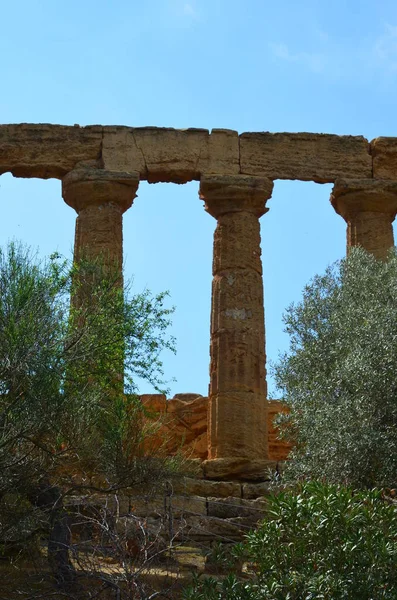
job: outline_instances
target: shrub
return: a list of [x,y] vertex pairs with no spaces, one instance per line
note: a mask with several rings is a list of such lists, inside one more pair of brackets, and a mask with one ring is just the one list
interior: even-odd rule
[[323,276],[316,276],[304,290],[303,299],[298,304],[290,306],[285,315],[286,332],[290,335],[290,347],[274,367],[276,383],[291,412],[278,418],[285,435],[294,441],[295,446],[287,466],[286,475],[295,478],[325,478],[331,482],[369,488],[385,486],[394,488],[397,482],[397,255],[393,250],[387,262],[380,261],[360,249],[353,249],[348,258],[328,268]]
[[397,595],[397,508],[386,500],[381,491],[357,491],[343,486],[313,482],[300,485],[295,491],[286,491],[270,497],[267,517],[256,530],[250,533],[241,548],[252,571],[252,576],[248,581],[231,574],[222,581],[210,579],[203,582],[199,580],[185,593],[184,600],[282,600],[336,599],[365,600],[395,599]]

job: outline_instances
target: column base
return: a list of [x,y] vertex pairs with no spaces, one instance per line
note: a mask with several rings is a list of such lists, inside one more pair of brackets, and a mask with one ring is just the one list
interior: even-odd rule
[[202,463],[204,478],[216,480],[234,480],[257,481],[265,481],[270,479],[272,475],[277,472],[277,468],[278,462],[269,460],[257,459],[250,459],[242,457],[227,457],[207,460]]

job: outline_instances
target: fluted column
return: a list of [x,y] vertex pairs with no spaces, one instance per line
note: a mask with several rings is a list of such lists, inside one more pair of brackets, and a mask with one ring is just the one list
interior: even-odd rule
[[337,179],[331,193],[331,202],[336,212],[344,218],[347,224],[347,254],[352,246],[360,246],[378,258],[384,260],[387,256],[389,249],[394,246],[394,240],[392,224],[397,212],[397,182],[372,179],[366,180],[345,180]]
[[120,281],[122,276],[123,250],[122,215],[132,204],[135,197],[139,183],[139,173],[122,173],[88,168],[86,169],[77,169],[68,173],[62,181],[62,194],[66,203],[75,209],[78,214],[76,221],[74,256],[77,262],[83,257],[89,259],[101,258],[106,266],[116,274],[120,272]]
[[[99,260],[98,270],[91,272],[89,267],[72,291],[71,305],[84,311],[93,301],[93,289],[96,285],[96,277],[108,277],[118,291],[123,284],[123,239],[122,222],[123,214],[133,203],[139,183],[139,173],[122,173],[89,168],[70,171],[62,181],[62,194],[66,203],[75,209],[78,214],[76,221],[74,253],[74,259],[77,264],[82,260],[93,261]],[[124,352],[123,341],[111,347],[107,347],[101,360],[106,366],[107,379],[103,379],[105,397],[110,398],[124,392]],[[88,381],[96,385],[102,380],[93,375],[97,369],[97,365],[90,358],[79,366],[86,369]]]
[[240,457],[250,459],[267,459],[267,393],[265,363],[265,341],[264,310],[259,218],[267,211],[265,204],[272,194],[273,182],[260,177],[207,175],[201,178],[200,196],[205,202],[205,210],[218,220],[214,240],[210,358],[209,459]]

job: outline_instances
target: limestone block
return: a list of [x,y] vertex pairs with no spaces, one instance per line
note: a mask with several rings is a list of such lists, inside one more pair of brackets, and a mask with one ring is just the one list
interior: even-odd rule
[[228,497],[241,498],[241,485],[239,482],[229,481],[216,481],[201,479],[189,478],[185,478],[173,485],[174,493],[195,495],[203,497],[209,497],[224,498]]
[[264,517],[267,503],[260,498],[256,499],[238,499],[233,497],[231,498],[224,498],[220,499],[216,498],[209,498],[207,504],[208,516],[216,517],[224,519],[243,517],[250,518],[255,522]]
[[240,169],[239,162],[239,139],[237,131],[217,129],[212,130],[210,136],[207,130],[199,129],[178,130],[174,129],[150,127],[140,128],[118,127],[104,127],[104,133],[102,157],[105,169],[113,170],[136,171],[140,172],[141,179],[147,179],[151,182],[162,181],[171,181],[177,183],[182,183],[195,179],[199,179],[202,172],[211,173],[238,174]]
[[0,125],[0,173],[11,172],[17,177],[56,178],[60,179],[77,165],[90,164],[100,159],[103,126],[73,127],[44,124],[18,124],[16,125]]
[[203,462],[200,458],[189,458],[184,461],[184,471],[187,476],[197,479],[204,479]]
[[208,455],[208,439],[207,435],[206,424],[205,425],[205,431],[193,439],[190,443],[184,444],[183,448],[183,452],[185,456],[198,457],[203,460],[207,459]]
[[177,518],[183,515],[189,514],[198,515],[207,515],[207,502],[205,498],[197,496],[186,495],[186,496],[179,495],[175,495],[170,498],[170,506],[172,510],[172,514]]
[[384,179],[397,180],[397,137],[380,137],[371,141],[370,145],[373,162],[373,178]]
[[239,139],[238,132],[226,129],[213,129],[208,139],[208,143],[200,156],[198,166],[200,173],[204,173],[239,174],[240,170]]
[[103,163],[105,169],[109,170],[130,172],[137,171],[140,175],[140,179],[146,179],[147,175],[147,171],[144,157],[142,152],[138,147],[136,142],[133,128],[118,126],[112,127],[103,127],[102,159]]
[[[191,516],[185,523],[183,528],[180,532],[180,539],[184,540],[188,539],[193,540],[207,541],[221,538],[224,541],[236,541],[241,540],[247,531],[243,518],[230,520],[213,517],[197,516]],[[177,530],[177,523],[174,528]],[[243,527],[239,527],[242,523]]]
[[207,153],[209,131],[204,129],[193,129],[180,130],[169,128],[147,127],[126,129],[113,127],[109,129],[104,128],[104,139],[102,156],[105,168],[129,171],[139,170],[141,179],[147,179],[150,183],[164,182],[185,183],[200,177],[199,158]]
[[241,458],[221,458],[217,459],[209,460],[203,462],[203,470],[205,478],[219,480],[226,480],[230,479],[250,481],[266,481],[270,479],[271,473],[275,471],[277,467],[277,461],[253,459],[253,460]]
[[134,515],[138,517],[158,517],[164,515],[164,497],[160,495],[161,496],[149,496],[145,497],[137,495],[138,496],[132,496],[129,500],[129,512]]
[[200,397],[202,397],[202,395],[197,393],[178,393],[174,395],[173,399],[176,399],[181,400],[185,402],[189,402],[196,399]]
[[140,396],[140,399],[143,405],[148,411],[164,413],[166,412],[167,403],[166,396],[162,394],[145,394]]
[[143,496],[134,496],[130,498],[130,512],[137,517],[157,517],[164,516],[171,511],[173,516],[179,518],[184,514],[207,515],[207,506],[206,499],[196,496],[177,496],[179,495],[168,496],[164,495],[141,497]]
[[274,488],[270,482],[263,482],[259,483],[242,483],[242,497],[245,499],[255,499],[270,495],[273,492]]
[[174,413],[181,412],[185,407],[185,403],[181,400],[177,398],[173,398],[175,399],[168,400],[167,403],[167,413],[172,414],[170,413]]
[[337,177],[356,178],[367,178],[372,177],[372,162],[370,154],[368,141],[362,136],[342,136],[327,134],[299,133],[243,133],[240,137],[240,153],[241,173],[264,176],[274,179],[296,179],[321,183],[333,182]]

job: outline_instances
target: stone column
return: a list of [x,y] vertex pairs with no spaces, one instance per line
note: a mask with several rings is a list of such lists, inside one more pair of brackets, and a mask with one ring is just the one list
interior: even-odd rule
[[[132,205],[139,183],[139,173],[121,173],[89,168],[70,171],[62,181],[62,194],[66,203],[75,209],[78,214],[76,222],[74,253],[74,260],[78,263],[82,259],[93,260],[100,259],[99,276],[108,274],[118,290],[123,283],[123,243],[122,220],[123,213]],[[112,352],[106,348],[106,359],[109,364],[109,382],[113,382],[106,391],[109,398],[112,393],[118,394],[123,392],[124,371],[123,348],[115,347]],[[86,273],[83,279],[83,285],[77,286],[71,299],[72,306],[85,309],[92,301],[92,288],[95,284],[95,278]],[[94,368],[89,359],[85,365],[89,374]]]
[[347,254],[352,246],[360,246],[379,259],[385,259],[390,248],[394,246],[394,240],[392,223],[397,212],[397,182],[373,179],[365,180],[347,180],[337,179],[331,193],[331,202],[336,212],[344,218],[347,224]]
[[235,176],[208,175],[201,177],[200,196],[205,202],[205,210],[217,219],[214,241],[211,323],[209,413],[209,459],[241,458],[250,460],[267,458],[267,393],[265,363],[265,343],[264,310],[259,218],[267,211],[265,205],[271,194],[274,182],[264,178],[239,175]]
[[122,173],[88,168],[86,169],[77,169],[68,173],[62,181],[62,195],[66,203],[75,209],[78,214],[76,221],[74,255],[76,262],[83,257],[90,259],[101,257],[107,267],[122,274],[123,252],[122,215],[133,203],[139,183],[139,173]]

